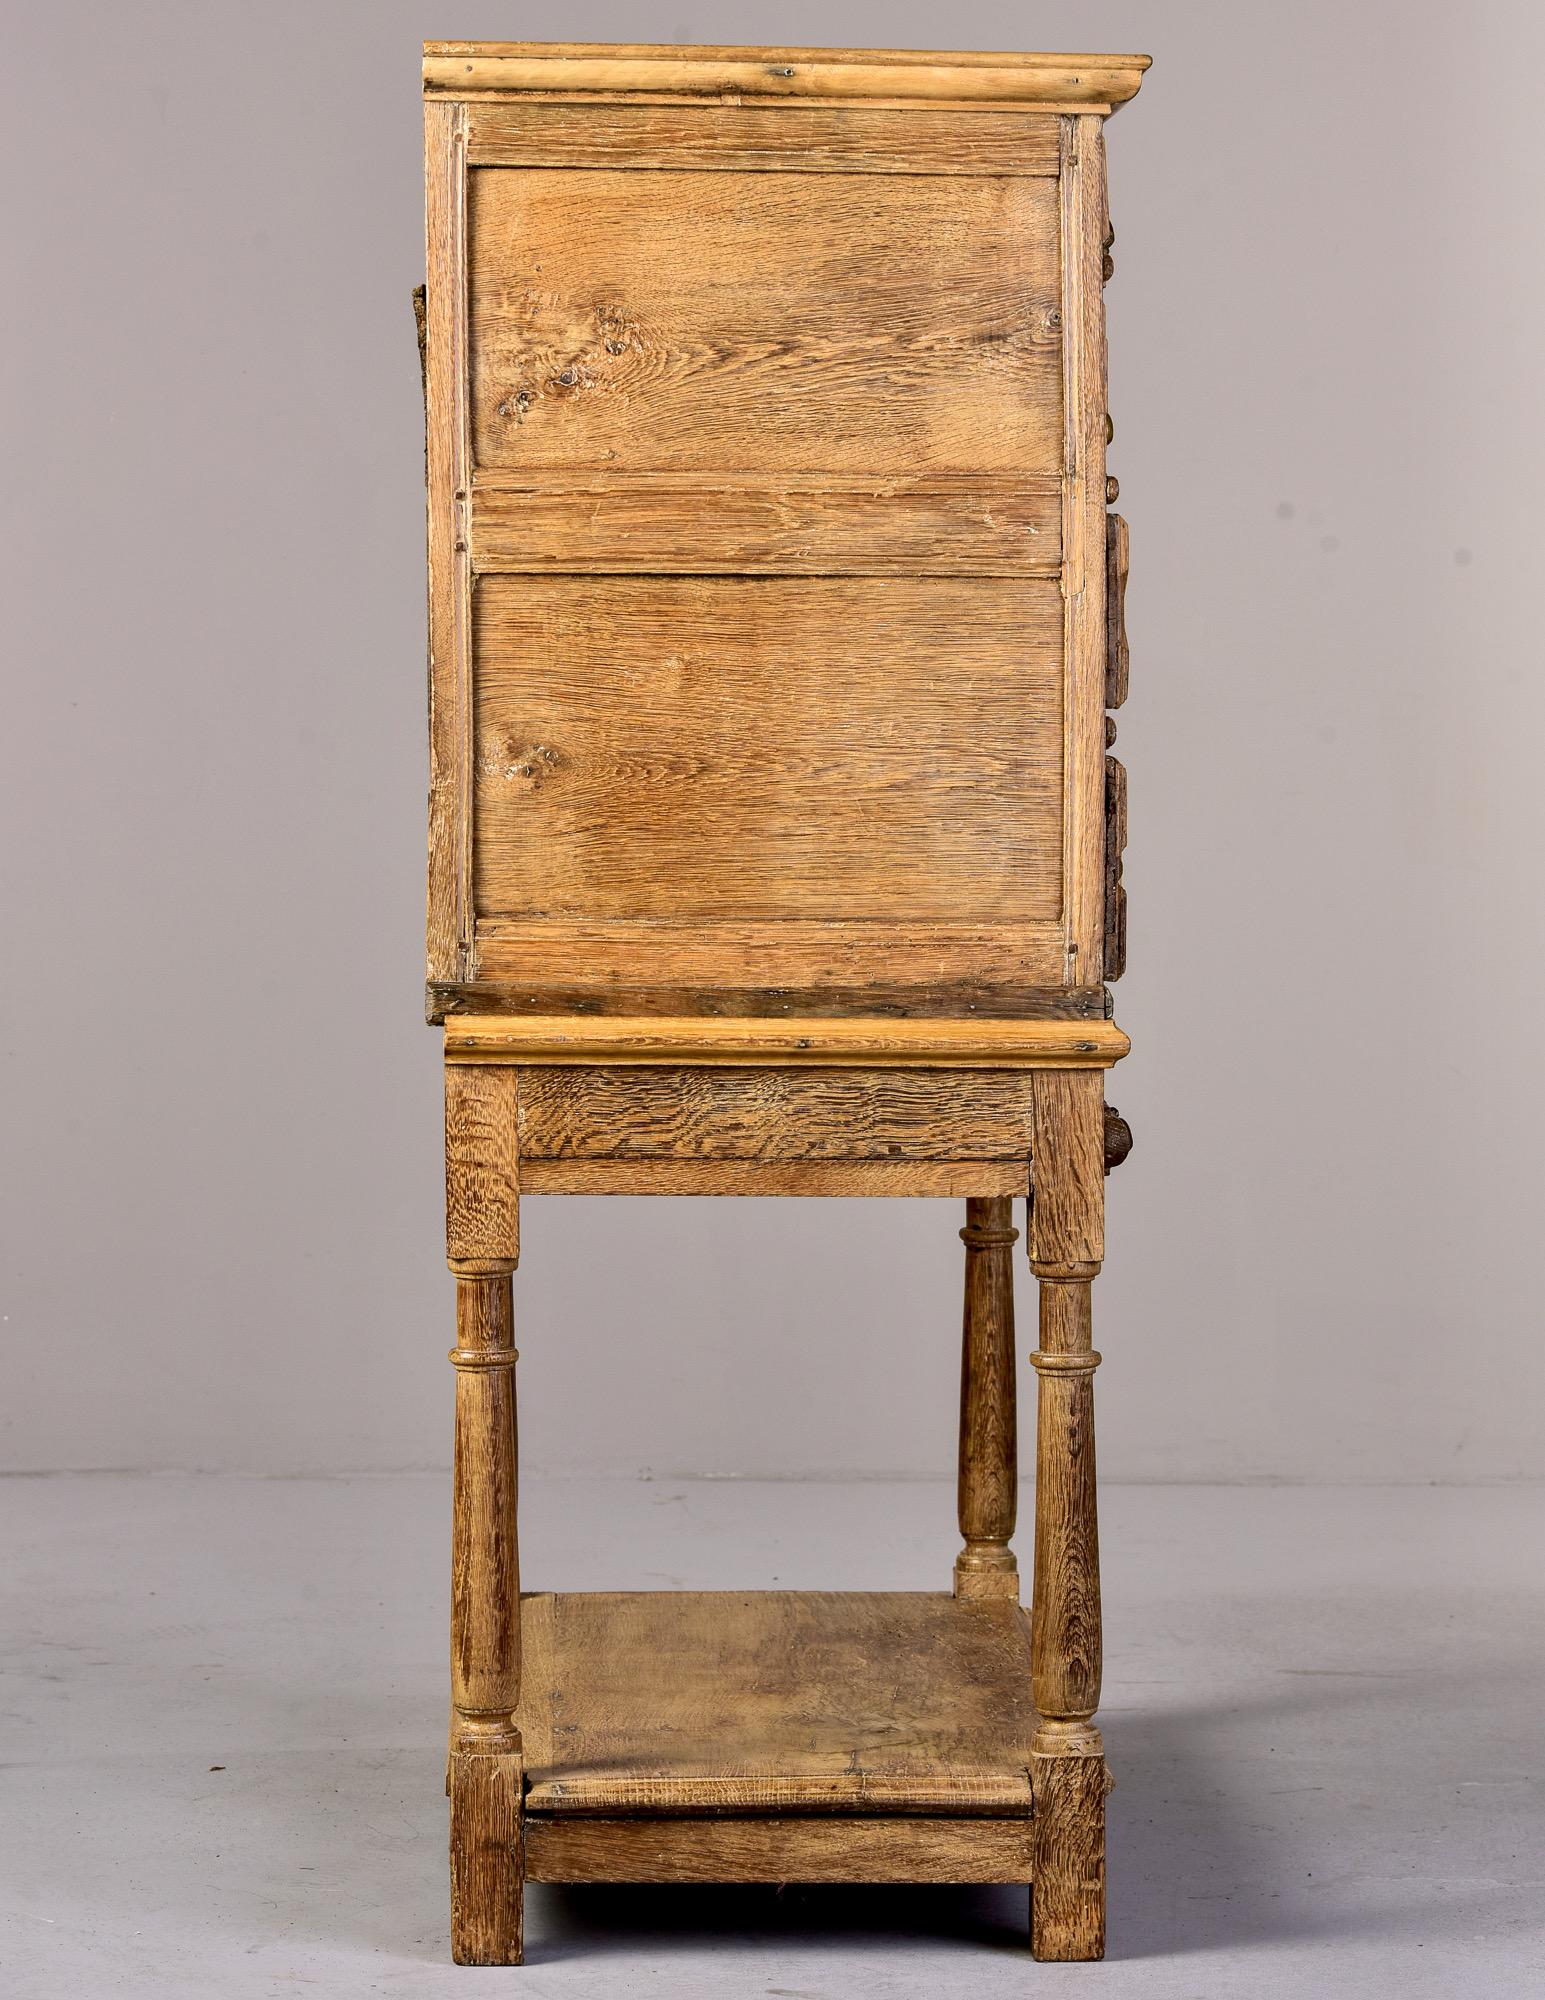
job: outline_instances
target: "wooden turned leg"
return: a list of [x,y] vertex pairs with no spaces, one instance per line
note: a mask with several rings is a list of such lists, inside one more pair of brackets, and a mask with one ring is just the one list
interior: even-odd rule
[[448,1771],[453,1956],[461,1964],[516,1965],[523,1955],[522,1743],[514,1720],[519,1696],[521,1631],[517,1531],[517,1444],[512,1279],[519,1248],[516,1074],[512,1068],[446,1065],[447,1254],[457,1282],[456,1406],[452,1561],[451,1718]]
[[522,1963],[522,1743],[514,1721],[520,1674],[520,1612],[516,1515],[516,1421],[511,1277],[506,1273],[457,1276],[458,1344],[450,1356],[457,1369],[452,1572],[452,1726],[449,1786],[453,1957],[460,1964],[511,1965]]
[[1101,1641],[1092,1378],[1100,1358],[1092,1349],[1090,1290],[1103,1258],[1104,1129],[1101,1074],[1047,1070],[1036,1078],[1030,1254],[1039,1289],[1038,1405],[1032,1637],[1033,1689],[1040,1722],[1032,1745],[1031,1776],[1038,1831],[1030,1914],[1033,1955],[1042,1960],[1098,1960],[1104,1953],[1106,1772],[1101,1735],[1093,1722],[1101,1686]]
[[954,1592],[957,1598],[1019,1598],[1017,1562],[1010,1545],[1017,1514],[1016,1380],[1014,1342],[1012,1247],[1019,1233],[1012,1225],[1009,1197],[969,1198],[966,1225],[960,1232],[966,1253],[958,1475],[958,1523],[965,1544],[955,1561]]

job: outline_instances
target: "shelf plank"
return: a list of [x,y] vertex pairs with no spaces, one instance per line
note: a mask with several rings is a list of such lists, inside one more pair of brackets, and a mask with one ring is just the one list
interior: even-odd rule
[[1001,1600],[966,1602],[932,1593],[649,1592],[528,1595],[522,1602],[522,1728],[531,1814],[661,1817],[841,1813],[1027,1818],[1031,1812],[1029,1748],[1036,1721],[1030,1695],[1028,1624],[1018,1606]]

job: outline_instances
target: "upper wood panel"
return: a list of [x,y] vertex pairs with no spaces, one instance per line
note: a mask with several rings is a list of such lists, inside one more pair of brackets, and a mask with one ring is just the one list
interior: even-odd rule
[[1060,469],[1063,439],[1058,184],[1035,178],[483,168],[469,174],[471,416],[474,459],[483,468],[916,472],[1044,473]]
[[1142,55],[1010,53],[655,45],[605,45],[451,41],[424,44],[424,85],[426,94],[460,96],[521,92],[566,97],[661,97],[685,99],[864,100],[887,103],[944,102],[966,106],[1015,104],[1106,113],[1135,93],[1150,60]]
[[700,170],[938,174],[1026,174],[1055,177],[1060,169],[1057,119],[1043,113],[985,111],[963,119],[956,111],[917,106],[901,111],[855,105],[585,104],[509,98],[476,102],[468,106],[468,158],[473,165],[650,168],[673,171]]

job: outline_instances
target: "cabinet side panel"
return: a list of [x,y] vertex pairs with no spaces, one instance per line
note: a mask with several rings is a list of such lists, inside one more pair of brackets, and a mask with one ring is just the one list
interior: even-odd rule
[[465,106],[442,100],[425,103],[426,269],[425,354],[430,769],[427,940],[428,977],[432,981],[462,977],[468,962],[471,938],[469,793],[470,577],[466,507],[470,475],[467,414]]
[[1093,984],[1101,978],[1104,887],[1104,749],[1107,401],[1103,269],[1106,208],[1102,119],[1095,115],[1064,118],[1060,227],[1064,321],[1064,476],[1063,551],[1066,676],[1065,925],[1068,984]]

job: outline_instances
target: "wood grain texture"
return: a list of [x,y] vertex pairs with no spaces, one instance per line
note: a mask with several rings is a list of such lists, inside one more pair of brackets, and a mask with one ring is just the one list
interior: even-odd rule
[[457,1965],[520,1965],[523,1961],[523,1902],[522,1773],[518,1755],[452,1753],[449,1772],[452,1953]]
[[1026,1624],[1017,1606],[1001,1603],[962,1605],[943,1594],[755,1591],[540,1594],[523,1601],[525,1672],[519,1721],[526,1747],[528,1811],[594,1815],[846,1812],[1029,1815],[1028,1760],[1036,1718],[1030,1705]]
[[1062,894],[1060,600],[1050,580],[596,578],[487,578],[478,591],[476,726],[477,905],[481,915],[557,918],[829,919],[1012,922],[1055,918]]
[[1031,1895],[1031,1936],[1033,1957],[1043,1961],[1099,1960],[1105,1950],[1105,1827],[1107,1776],[1103,1755],[1036,1756],[1031,1762],[1036,1799],[1036,1838]]
[[1036,1839],[1035,1822],[1023,1818],[867,1817],[732,1816],[687,1821],[655,1818],[607,1819],[541,1814],[526,1819],[527,1872],[531,1880],[550,1882],[691,1882],[832,1883],[863,1882],[1018,1883],[1031,1881]]
[[1041,1715],[1061,1721],[1089,1719],[1098,1707],[1103,1665],[1092,1374],[1100,1359],[1090,1348],[1090,1280],[1040,1280],[1040,1347],[1033,1359],[1038,1378],[1035,1574],[1032,1617],[1035,1701]]
[[519,1750],[510,1722],[520,1689],[519,1571],[516,1526],[516,1424],[511,1280],[508,1275],[457,1279],[457,1345],[450,1356],[456,1368],[456,1420],[453,1492],[452,1653],[453,1750]]
[[942,471],[1055,473],[1061,445],[1061,302],[1053,182],[1021,177],[892,176],[478,168],[470,176],[472,430],[479,467],[822,471],[856,467],[871,475]]
[[466,972],[471,933],[467,810],[469,797],[470,584],[464,514],[470,471],[466,297],[466,178],[464,106],[425,103],[426,285],[423,357],[427,439],[426,466],[428,593],[430,793],[427,913],[427,959],[429,979],[460,978]]
[[970,982],[874,987],[700,987],[631,985],[625,989],[578,987],[525,987],[482,982],[435,983],[428,991],[428,1005],[437,1026],[448,1016],[484,1013],[665,1016],[747,1018],[814,1017],[819,1018],[916,1019],[1106,1020],[1107,1000],[1101,988],[994,986]]
[[968,1200],[966,1226],[959,1232],[966,1247],[957,1502],[958,1525],[965,1545],[955,1561],[954,1594],[963,1599],[1002,1597],[1018,1603],[1018,1564],[1010,1546],[1017,1515],[1017,1430],[1012,1251],[1019,1232],[1012,1226],[1009,1198]]
[[697,170],[1056,176],[1060,169],[1056,118],[1034,112],[985,110],[965,120],[953,111],[921,106],[900,112],[855,105],[655,104],[644,102],[608,106],[509,98],[468,104],[469,159],[472,164],[511,167],[614,167],[685,171]]
[[943,475],[916,478],[797,474],[766,480],[753,475],[591,474],[475,483],[470,531],[473,568],[480,573],[662,573],[774,575],[1060,575],[1061,489],[1057,480]]
[[648,1196],[882,1198],[1024,1196],[1028,1185],[1028,1169],[1023,1161],[891,1161],[857,1160],[744,1161],[702,1160],[643,1161],[634,1159],[536,1161],[526,1168],[527,1193]]
[[513,1268],[519,1257],[519,1187],[517,1097],[518,1081],[514,1070],[447,1065],[445,1076],[445,1129],[447,1254],[452,1266],[473,1275],[499,1273]]
[[1108,514],[1107,519],[1107,541],[1106,612],[1107,636],[1105,704],[1115,710],[1124,704],[1129,690],[1130,656],[1125,625],[1125,596],[1130,564],[1130,541],[1128,525],[1119,514]]
[[519,982],[580,988],[598,997],[627,995],[635,985],[681,984],[735,994],[764,990],[772,983],[810,989],[871,990],[876,1017],[893,1013],[887,1003],[894,992],[921,984],[1056,985],[1065,978],[1066,956],[1061,919],[1009,923],[927,923],[911,921],[643,919],[485,918],[476,927],[476,977],[496,986]]
[[1107,412],[1105,323],[1102,272],[1106,206],[1103,136],[1099,117],[1077,116],[1063,119],[1063,159],[1060,198],[1061,262],[1065,332],[1063,353],[1064,587],[1065,706],[1065,875],[1063,903],[1070,984],[1099,977],[1104,933],[1104,743],[1106,534],[1105,503]]
[[1113,982],[1125,973],[1127,956],[1127,901],[1123,878],[1123,858],[1128,836],[1128,793],[1126,768],[1116,757],[1107,756],[1105,764],[1104,934],[1103,963],[1104,978]]
[[[801,1068],[830,1064],[859,1068],[911,1064],[945,1068],[1050,1069],[1050,1079],[1034,1098],[1034,1116],[1045,1124],[1048,1143],[1072,1150],[1082,1172],[1088,1122],[1093,1121],[1096,1166],[1103,1156],[1103,1118],[1097,1078],[1092,1093],[1079,1082],[1083,1069],[1107,1067],[1126,1053],[1129,1039],[1112,1022],[722,1018],[457,1016],[447,1021],[444,1032],[447,1063],[457,1065],[488,1063],[731,1065],[777,1064]],[[1055,1125],[1070,1105],[1078,1122],[1065,1140]],[[1062,1213],[1054,1205],[1047,1227]]]
[[1032,1158],[1036,1198],[1030,1215],[1029,1250],[1032,1267],[1092,1275],[1104,1256],[1104,1111],[1102,1078],[1067,1069],[1049,1069],[1037,1075],[1033,1106]]
[[520,1153],[524,1164],[540,1159],[741,1160],[983,1159],[1029,1161],[1032,1084],[1026,1071],[854,1068],[807,1070],[769,1067],[649,1068],[532,1066],[523,1073],[520,1094]]
[[632,95],[717,99],[867,99],[895,103],[940,101],[965,105],[1022,104],[1044,106],[1091,105],[1108,111],[1135,94],[1150,60],[1145,55],[932,52],[672,45],[624,45],[437,41],[424,43],[423,79],[426,93],[474,94],[534,91],[557,96]]
[[1091,1283],[1103,1254],[1105,1130],[1102,1079],[1083,1074],[1044,1072],[1036,1077],[1030,1249],[1040,1293],[1040,1344],[1032,1360],[1038,1376],[1035,1560],[1032,1624],[1033,1687],[1040,1717],[1031,1764],[1041,1828],[1032,1909],[1033,1945],[1038,1957],[1098,1957],[1104,1948],[1104,1765],[1100,1736],[1092,1721],[1100,1695],[1102,1646],[1092,1377],[1101,1357],[1092,1348]]

